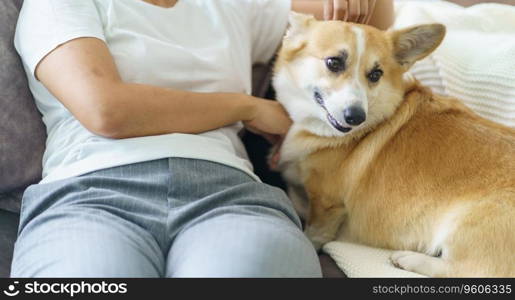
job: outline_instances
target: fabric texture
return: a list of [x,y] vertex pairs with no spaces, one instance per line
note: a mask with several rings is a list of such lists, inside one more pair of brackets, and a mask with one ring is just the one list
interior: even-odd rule
[[198,0],[180,0],[173,8],[164,8],[141,1],[90,0],[78,1],[56,0],[26,0],[21,11],[15,38],[15,45],[23,60],[30,87],[47,128],[48,138],[43,163],[43,183],[75,176],[97,170],[132,163],[168,157],[184,157],[214,161],[244,170],[258,181],[238,134],[243,127],[241,122],[200,134],[170,134],[115,140],[97,136],[87,130],[74,117],[34,76],[34,70],[42,58],[58,46],[75,38],[90,37],[105,41],[114,59],[120,75],[125,82],[144,84],[197,92],[220,92],[251,93],[251,67],[253,63],[268,62],[278,46],[286,27],[291,0],[230,0],[220,1]]
[[[441,46],[429,57],[415,64],[409,72],[423,84],[431,88],[435,93],[458,98],[483,117],[510,126],[515,126],[515,37],[515,7],[497,4],[481,4],[466,8],[443,1],[435,1],[428,3],[421,1],[396,1],[396,19],[393,28],[402,28],[418,24],[439,22],[447,25],[447,34]],[[348,277],[419,277],[422,275],[395,268],[390,261],[391,250],[372,248],[343,240],[331,242],[325,245],[323,250],[331,256]]]
[[12,271],[13,277],[321,277],[319,260],[311,243],[300,230],[300,221],[286,195],[282,190],[256,181],[240,170],[213,162],[179,158],[170,158],[105,169],[81,176],[43,184],[32,185],[25,192],[20,220],[19,235],[15,247]]
[[0,4],[0,105],[1,109],[0,118],[0,208],[12,208],[12,204],[7,202],[11,197],[12,190],[22,188],[41,179],[41,162],[45,144],[45,127],[37,110],[27,84],[27,80],[20,59],[13,46],[13,39],[17,17],[22,3],[22,0],[2,0]]

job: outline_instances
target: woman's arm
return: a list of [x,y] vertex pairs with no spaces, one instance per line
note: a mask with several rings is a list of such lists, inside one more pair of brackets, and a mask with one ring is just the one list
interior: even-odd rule
[[369,20],[368,24],[377,28],[384,30],[388,29],[394,22],[394,7],[393,0],[377,0],[373,11]]
[[281,105],[273,101],[268,101],[243,94],[231,93],[196,93],[171,89],[148,85],[123,82],[117,70],[113,59],[105,43],[95,38],[80,38],[68,42],[55,49],[40,62],[36,70],[36,76],[47,88],[87,129],[96,134],[111,138],[123,138],[171,133],[199,133],[219,128],[243,120],[249,128],[260,133],[277,134],[285,134],[291,122]]
[[393,0],[292,0],[292,9],[297,12],[309,14],[313,14],[317,19],[324,20],[340,20],[359,23],[368,24],[384,30],[390,27],[393,22],[394,15],[393,6]]

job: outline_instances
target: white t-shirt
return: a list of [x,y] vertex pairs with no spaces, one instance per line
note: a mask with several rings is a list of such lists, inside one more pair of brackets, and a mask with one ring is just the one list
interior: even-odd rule
[[78,37],[95,37],[107,43],[123,81],[198,92],[232,92],[251,93],[251,64],[270,60],[278,46],[286,27],[291,0],[179,0],[173,8],[164,8],[138,0],[25,0],[20,14],[15,37],[15,46],[23,61],[30,87],[47,128],[47,145],[43,160],[43,183],[80,175],[97,170],[134,163],[169,157],[182,157],[213,161],[243,170],[258,180],[237,133],[243,128],[241,122],[201,134],[169,134],[116,140],[100,137],[88,131],[33,75],[39,61],[59,45]]

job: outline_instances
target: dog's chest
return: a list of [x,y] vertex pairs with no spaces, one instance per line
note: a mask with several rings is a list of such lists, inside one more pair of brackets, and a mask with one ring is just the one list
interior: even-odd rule
[[304,182],[303,172],[301,170],[301,162],[311,153],[310,149],[306,145],[305,140],[304,140],[298,136],[299,131],[294,124],[282,144],[281,151],[280,160],[278,164],[278,169],[280,170],[283,177],[288,183],[302,186]]

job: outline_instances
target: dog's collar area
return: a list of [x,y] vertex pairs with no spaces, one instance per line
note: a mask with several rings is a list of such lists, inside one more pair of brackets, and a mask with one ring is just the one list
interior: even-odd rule
[[322,95],[319,89],[315,88],[313,93],[314,99],[324,110],[326,112],[327,118],[330,124],[336,129],[341,132],[347,133],[348,132],[352,130],[352,128],[350,127],[346,127],[344,126],[330,114],[325,105],[325,103]]

